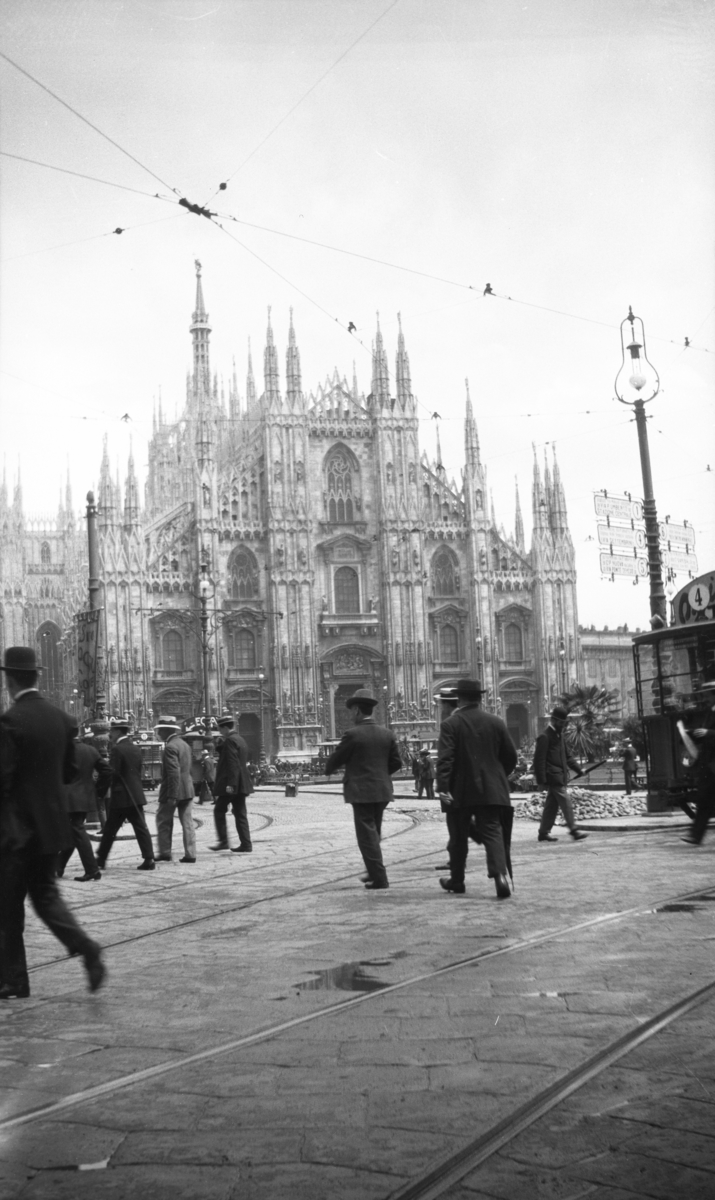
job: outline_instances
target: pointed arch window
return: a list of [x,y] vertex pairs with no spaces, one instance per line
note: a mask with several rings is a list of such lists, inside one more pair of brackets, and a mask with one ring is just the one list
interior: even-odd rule
[[42,566],[50,565],[51,561],[51,552],[49,543],[45,541],[41,546],[40,556]]
[[345,566],[339,568],[335,573],[334,581],[335,593],[335,612],[341,614],[354,614],[360,612],[359,593],[359,584],[358,575],[354,568]]
[[251,630],[243,628],[228,634],[228,666],[245,670],[255,669],[256,663],[256,651],[255,636]]
[[240,551],[234,558],[232,563],[229,593],[233,600],[251,600],[258,597],[258,575],[256,561],[245,551]]
[[440,637],[441,661],[446,664],[455,664],[459,662],[459,638],[457,629],[452,624],[446,624],[441,627]]
[[354,505],[353,468],[346,454],[341,448],[331,454],[326,464],[327,480],[327,504],[328,518],[331,523],[352,523],[354,519]]
[[162,652],[163,670],[173,672],[184,672],[184,645],[182,635],[176,630],[169,630],[164,635],[162,641]]
[[440,597],[453,596],[457,593],[455,568],[452,555],[445,549],[437,552],[432,561],[434,595]]
[[509,623],[504,630],[504,646],[505,658],[507,662],[517,663],[523,661],[523,641],[522,632],[519,626],[514,623]]

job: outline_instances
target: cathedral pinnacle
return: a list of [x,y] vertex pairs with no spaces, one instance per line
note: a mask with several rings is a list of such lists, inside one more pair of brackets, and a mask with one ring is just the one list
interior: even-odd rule
[[271,321],[271,308],[269,305],[266,339],[266,344],[264,352],[264,394],[267,407],[276,407],[280,405],[280,397],[277,352],[274,343]]
[[466,397],[465,442],[465,457],[467,465],[473,469],[481,469],[480,447],[477,426],[474,418],[468,378],[465,379]]
[[515,541],[517,546],[521,553],[525,553],[524,529],[520,501],[518,480],[515,476]]
[[396,364],[396,380],[397,398],[403,410],[412,399],[411,379],[409,358],[405,346],[405,342],[401,322],[401,314],[398,313],[398,324],[399,328]]
[[376,406],[390,408],[390,400],[389,374],[386,354],[379,322],[379,311],[377,317],[377,329],[373,349],[372,386],[373,401]]
[[300,354],[296,342],[293,320],[293,309],[291,306],[289,327],[288,346],[286,357],[286,395],[289,405],[294,408],[300,404],[302,392],[302,382],[301,377]]
[[199,405],[204,398],[210,398],[211,385],[209,352],[209,341],[211,329],[208,323],[208,315],[205,308],[202,286],[201,271],[201,263],[195,259],[196,277],[196,305],[190,328],[193,344],[193,372],[192,385],[194,404]]

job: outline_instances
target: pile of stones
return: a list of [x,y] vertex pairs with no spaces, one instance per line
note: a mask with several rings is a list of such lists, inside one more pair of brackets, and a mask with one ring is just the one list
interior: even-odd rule
[[[596,819],[640,815],[646,810],[646,802],[645,793],[631,795],[596,792],[585,788],[571,787],[569,791],[576,820]],[[540,821],[547,792],[543,791],[530,796],[528,800],[514,804],[515,818]],[[563,819],[559,815],[558,823],[564,824]]]

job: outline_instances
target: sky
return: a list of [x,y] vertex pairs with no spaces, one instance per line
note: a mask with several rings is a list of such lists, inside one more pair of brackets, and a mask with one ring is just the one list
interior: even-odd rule
[[[142,476],[156,399],[169,415],[181,410],[191,358],[190,323],[198,258],[212,327],[211,368],[228,382],[234,364],[243,393],[249,338],[260,391],[268,306],[282,369],[291,307],[308,393],[336,369],[368,392],[377,313],[393,371],[400,312],[419,406],[421,446],[434,457],[437,425],[446,472],[460,483],[467,378],[499,524],[512,531],[516,477],[529,540],[533,459],[557,451],[577,558],[581,623],[648,627],[648,586],[600,578],[593,492],[643,494],[633,413],[614,398],[614,379],[621,365],[620,325],[631,305],[646,325],[648,356],[660,376],[660,392],[647,411],[658,517],[693,524],[700,572],[715,566],[715,280],[713,252],[715,181],[715,5],[709,0],[439,0],[4,0],[0,22],[0,382],[0,439],[10,487],[21,467],[25,512],[53,514],[68,469],[78,510],[97,479],[104,436],[123,481],[130,444]],[[178,206],[181,197],[220,215],[210,221]]]

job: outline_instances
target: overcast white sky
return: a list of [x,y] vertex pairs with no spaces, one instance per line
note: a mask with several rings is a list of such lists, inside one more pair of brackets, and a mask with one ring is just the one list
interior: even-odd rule
[[[292,305],[307,392],[336,367],[369,391],[371,341],[378,309],[392,367],[400,311],[420,407],[422,445],[434,453],[434,411],[440,412],[443,459],[458,480],[463,458],[464,379],[469,381],[499,522],[513,529],[515,474],[529,527],[532,447],[556,444],[577,554],[581,623],[648,625],[647,587],[600,580],[592,490],[642,493],[635,428],[612,394],[620,359],[619,325],[631,304],[645,322],[650,355],[663,381],[649,430],[659,516],[695,524],[700,571],[715,566],[715,293],[713,263],[715,5],[709,0],[396,0],[5,0],[0,21],[0,49],[140,161],[133,162],[1,58],[2,150],[150,193],[144,197],[2,156],[2,447],[11,484],[21,459],[26,512],[54,512],[68,461],[78,508],[97,477],[104,433],[124,479],[130,434],[143,473],[154,397],[171,413],[183,404],[196,257],[201,258],[212,334],[212,367],[228,379],[234,356],[242,392],[249,336],[260,386],[268,304],[282,363]],[[222,220],[225,232],[176,206],[177,195],[204,204],[231,177],[210,207],[245,221],[441,277],[440,282]],[[500,298],[485,297],[487,280]]]

